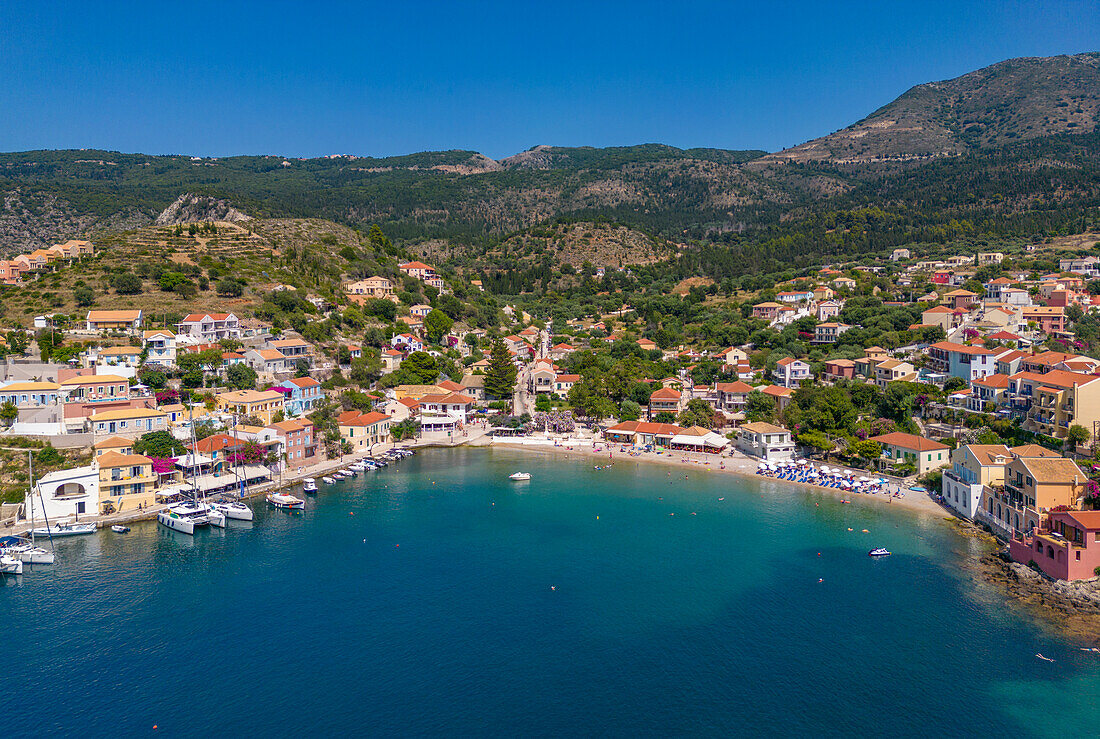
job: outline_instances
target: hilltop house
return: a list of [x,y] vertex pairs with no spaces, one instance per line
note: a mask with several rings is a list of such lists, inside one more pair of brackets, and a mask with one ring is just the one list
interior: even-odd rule
[[126,333],[136,332],[142,325],[143,314],[141,310],[92,310],[87,313],[86,320],[86,330],[98,332],[112,331]]
[[180,323],[176,324],[177,330],[177,337],[185,337],[193,343],[214,343],[223,339],[239,340],[241,336],[241,329],[238,317],[231,313],[194,313],[186,316]]
[[784,387],[795,388],[803,381],[812,377],[810,365],[802,360],[787,357],[779,360],[773,373],[773,377],[776,382]]

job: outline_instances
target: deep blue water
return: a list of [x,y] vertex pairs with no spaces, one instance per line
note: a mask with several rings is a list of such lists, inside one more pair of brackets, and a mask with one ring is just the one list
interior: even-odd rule
[[[0,620],[7,673],[0,724],[6,735],[152,735],[245,734],[292,736],[303,732],[379,736],[800,735],[1048,734],[1059,727],[1095,728],[1100,720],[1100,658],[1038,627],[961,569],[975,545],[935,519],[872,504],[842,505],[833,498],[758,481],[623,462],[599,472],[583,461],[496,450],[430,450],[390,468],[321,490],[302,513],[275,512],[259,504],[251,527],[201,532],[194,539],[143,523],[126,536],[108,532],[58,543],[59,564],[38,568],[0,589]],[[529,483],[511,483],[505,476],[520,468],[534,474]],[[895,554],[873,561],[866,552],[881,544]]]

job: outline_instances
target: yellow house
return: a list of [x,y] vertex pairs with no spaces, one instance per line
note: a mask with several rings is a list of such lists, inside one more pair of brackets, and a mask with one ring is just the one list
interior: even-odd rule
[[261,420],[265,426],[273,423],[275,413],[284,410],[284,395],[276,391],[239,390],[219,394],[215,396],[215,410],[225,413],[243,416],[253,416]]
[[337,419],[340,431],[341,439],[352,445],[355,454],[361,451],[369,451],[372,446],[389,441],[390,433],[391,417],[385,414],[377,412],[362,413],[353,410],[340,414]]
[[152,468],[152,460],[145,456],[108,451],[96,457],[92,462],[98,471],[101,510],[105,514],[109,508],[116,512],[146,507],[155,504],[155,484],[157,478]]

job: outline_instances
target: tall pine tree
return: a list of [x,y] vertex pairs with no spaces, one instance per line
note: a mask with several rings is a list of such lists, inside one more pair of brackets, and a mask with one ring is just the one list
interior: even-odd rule
[[516,382],[517,369],[503,341],[497,337],[491,350],[488,370],[485,379],[484,388],[487,395],[497,399],[512,399]]

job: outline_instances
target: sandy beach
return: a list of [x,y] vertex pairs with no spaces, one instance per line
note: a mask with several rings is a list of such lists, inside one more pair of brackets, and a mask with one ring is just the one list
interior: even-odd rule
[[[673,451],[655,452],[636,451],[621,445],[580,437],[557,438],[531,437],[520,439],[497,439],[485,437],[471,442],[469,446],[486,446],[510,449],[528,453],[585,457],[602,464],[629,461],[680,467],[710,474],[730,474],[762,479],[756,472],[760,460],[735,452],[732,456],[718,456],[709,454]],[[848,500],[872,501],[913,511],[946,517],[952,514],[927,494],[910,491],[900,498],[882,494],[866,494],[801,482],[766,478],[793,489],[802,488]],[[851,470],[858,476],[868,474],[863,470]],[[888,478],[891,483],[905,485],[896,479]]]

